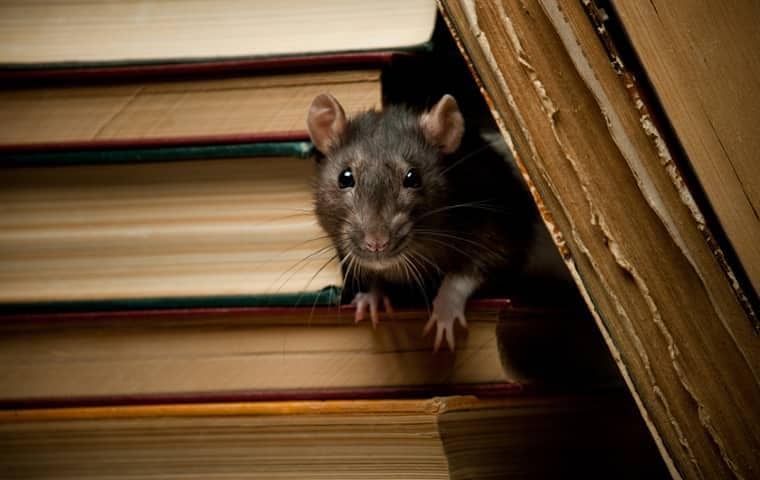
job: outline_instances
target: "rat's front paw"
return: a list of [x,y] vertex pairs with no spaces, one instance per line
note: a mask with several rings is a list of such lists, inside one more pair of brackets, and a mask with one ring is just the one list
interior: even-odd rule
[[466,303],[471,294],[476,290],[481,283],[482,279],[479,275],[447,274],[444,278],[433,302],[433,311],[429,320],[424,328],[424,334],[428,333],[436,325],[436,336],[434,344],[435,352],[439,349],[444,336],[451,351],[454,351],[454,327],[457,320],[463,328],[468,327],[464,313]]
[[457,321],[463,328],[467,327],[466,318],[464,312],[464,302],[458,301],[450,301],[453,300],[439,294],[433,302],[433,311],[429,320],[424,328],[424,334],[428,333],[435,324],[436,328],[436,335],[434,345],[434,351],[438,351],[445,335],[447,344],[450,350],[454,351],[455,345],[454,326]]
[[389,298],[376,290],[372,290],[369,292],[358,292],[351,303],[356,306],[355,319],[355,324],[363,320],[368,309],[372,323],[374,329],[379,322],[379,308],[381,301],[387,314],[390,314],[394,312]]

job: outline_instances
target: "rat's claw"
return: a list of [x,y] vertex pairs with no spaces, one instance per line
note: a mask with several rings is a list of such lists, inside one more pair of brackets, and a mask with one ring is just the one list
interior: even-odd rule
[[434,351],[438,352],[445,337],[447,345],[452,352],[455,348],[455,338],[454,331],[456,322],[464,328],[467,328],[467,323],[464,311],[466,298],[462,299],[456,296],[451,296],[445,291],[440,291],[433,303],[433,311],[423,330],[424,334],[428,334],[435,324],[436,332],[434,343]]
[[460,325],[466,327],[466,320],[463,313],[451,315],[446,314],[441,316],[435,309],[424,328],[424,334],[428,333],[435,324],[436,332],[434,343],[434,351],[437,352],[440,348],[444,338],[449,349],[454,352],[455,347],[454,324],[458,321]]
[[445,334],[447,340],[447,344],[452,352],[454,348],[453,343],[453,336],[451,333],[450,327],[446,325],[442,325],[441,323],[437,322],[436,335],[434,345],[434,351],[437,352],[440,348],[444,334]]
[[437,317],[434,313],[429,319],[425,325],[423,329],[423,335],[427,335],[430,331],[435,324],[436,326],[436,319]]
[[378,305],[377,299],[373,297],[370,301],[370,316],[373,328],[376,328],[379,322]]
[[352,304],[356,306],[355,319],[355,324],[363,320],[364,320],[367,310],[369,310],[371,322],[372,322],[373,328],[376,328],[379,322],[379,307],[381,300],[387,313],[392,313],[392,308],[390,300],[387,296],[383,295],[374,290],[366,293],[362,292],[357,293],[352,302]]

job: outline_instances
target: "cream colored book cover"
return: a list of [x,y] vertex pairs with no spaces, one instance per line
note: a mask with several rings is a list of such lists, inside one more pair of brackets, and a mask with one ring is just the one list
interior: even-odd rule
[[331,247],[313,216],[311,195],[312,159],[289,156],[259,156],[234,158],[169,161],[145,163],[58,165],[3,168],[0,175],[0,303],[19,303],[271,295],[294,293],[341,284],[341,275]]
[[208,1],[198,0],[177,0],[173,1],[135,0],[112,2],[82,2],[70,0],[24,1],[0,1],[0,64],[11,65],[105,63],[139,63],[167,61],[182,61],[371,50],[403,49],[418,46],[430,40],[435,23],[436,7],[432,0],[404,0],[357,2],[350,0],[291,0],[274,2],[235,0]]

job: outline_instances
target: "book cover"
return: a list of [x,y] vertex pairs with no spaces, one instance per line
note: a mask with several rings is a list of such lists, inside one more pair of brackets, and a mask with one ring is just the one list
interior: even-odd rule
[[148,71],[144,77],[132,70],[132,78],[107,74],[95,75],[79,69],[75,78],[42,78],[32,81],[24,79],[6,79],[0,93],[0,152],[54,149],[111,148],[127,145],[142,146],[248,142],[264,139],[307,140],[305,117],[312,99],[319,94],[330,93],[340,98],[349,112],[381,107],[381,65],[340,66],[274,71],[215,72],[212,65],[208,75],[195,75],[191,72],[171,72],[171,68]]
[[115,311],[23,313],[0,315],[0,407],[22,407],[143,404],[147,403],[347,398],[393,398],[474,392],[484,396],[502,396],[542,389],[596,389],[618,383],[617,372],[591,319],[583,310],[566,306],[552,308],[499,299],[471,301],[467,309],[468,329],[457,329],[457,351],[432,352],[433,337],[422,334],[430,312],[424,306],[400,310],[385,316],[375,330],[366,322],[355,325],[352,306],[211,307]]
[[114,65],[200,61],[298,55],[332,52],[352,52],[414,48],[428,41],[432,35],[436,16],[436,4],[431,0],[399,0],[358,4],[343,0],[327,0],[316,4],[307,0],[283,2],[249,2],[237,0],[225,0],[213,3],[181,0],[169,2],[148,1],[82,4],[74,1],[53,1],[41,2],[5,1],[0,7],[0,64],[18,66],[107,64]]
[[399,478],[452,479],[585,477],[590,478],[669,478],[651,439],[629,398],[617,391],[601,395],[533,395],[494,400],[460,396],[400,400],[308,401],[49,409],[0,412],[0,469],[12,478],[182,478],[191,473],[199,478],[263,478],[300,479]]

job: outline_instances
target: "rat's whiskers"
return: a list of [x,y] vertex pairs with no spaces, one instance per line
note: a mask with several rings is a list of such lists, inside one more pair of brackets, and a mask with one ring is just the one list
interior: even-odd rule
[[421,215],[416,220],[417,222],[436,214],[451,210],[468,208],[472,209],[481,210],[496,214],[505,214],[509,211],[503,206],[493,204],[491,200],[478,200],[471,202],[467,202],[449,205],[432,210]]
[[478,154],[490,148],[494,145],[504,141],[500,137],[490,141],[488,141],[480,147],[466,154],[450,165],[441,172],[441,176],[446,173],[461,163]]
[[421,252],[411,247],[407,249],[407,252],[411,258],[418,259],[422,261],[431,267],[439,273],[443,273],[441,269],[431,260],[425,255]]
[[[448,232],[450,231],[431,230],[421,229],[416,231],[422,235],[420,236],[428,236],[444,238],[457,241],[463,242],[488,252],[489,253],[500,256],[501,254],[481,242],[474,241],[470,239]],[[459,250],[463,254],[466,252]]]
[[446,249],[451,249],[461,254],[466,257],[469,257],[471,254],[454,245],[450,242],[447,242],[440,239],[434,237],[428,233],[424,232],[417,232],[420,237],[427,241],[434,243],[443,247]]
[[409,267],[409,271],[411,275],[414,279],[414,283],[419,287],[420,292],[422,295],[429,315],[430,313],[430,302],[426,292],[423,280],[419,271],[414,263],[406,254],[407,253],[402,253],[401,257],[405,264]]
[[[327,245],[320,248],[303,257],[282,272],[278,276],[272,283],[272,286],[280,285],[273,293],[279,293],[282,288],[307,264],[309,260],[317,256],[325,253],[333,248],[332,245]],[[282,278],[288,275],[284,280]]]

